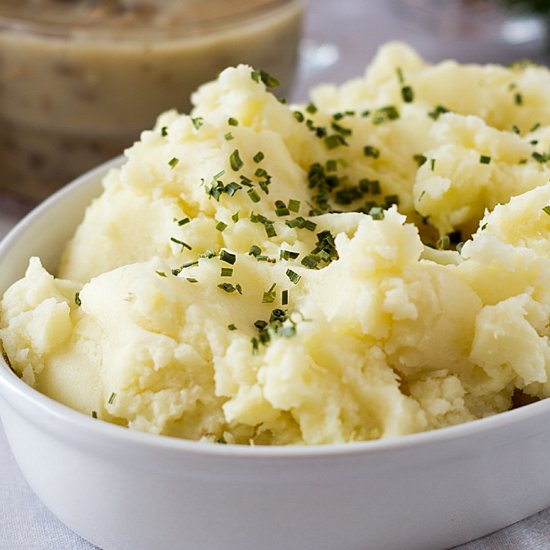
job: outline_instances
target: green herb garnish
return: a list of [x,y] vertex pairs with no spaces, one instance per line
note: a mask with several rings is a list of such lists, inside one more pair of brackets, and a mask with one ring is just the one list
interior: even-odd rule
[[404,102],[409,103],[411,103],[414,99],[414,94],[413,90],[411,86],[403,86],[401,89],[401,94]]
[[301,277],[299,274],[290,269],[286,269],[286,274],[289,279],[293,284],[297,284],[300,281]]
[[449,112],[449,109],[441,105],[437,105],[434,109],[434,110],[428,113],[428,116],[432,118],[433,120],[437,120],[441,115]]
[[198,130],[204,123],[204,121],[202,117],[193,117],[195,118],[191,118],[192,123],[195,128],[196,129]]
[[290,251],[285,249],[281,249],[280,252],[280,259],[284,260],[295,259],[299,257],[299,253],[294,251]]
[[238,171],[242,168],[243,164],[244,164],[239,155],[239,151],[236,149],[231,153],[230,158],[230,165],[233,171]]
[[276,295],[275,286],[276,288],[276,283],[273,283],[269,290],[263,293],[262,303],[272,303],[275,301]]
[[183,241],[174,237],[171,237],[170,240],[175,243],[180,245],[182,247],[182,251],[184,249],[192,250],[192,248],[190,245]]
[[220,255],[220,260],[223,261],[232,265],[235,263],[236,259],[236,255],[227,251],[228,250],[222,249],[221,248]]
[[257,163],[261,162],[264,158],[264,153],[260,151],[256,153],[253,158],[254,162]]
[[298,213],[300,208],[300,200],[290,199],[288,203],[288,209],[293,212],[296,213]]
[[250,198],[254,203],[258,203],[261,199],[259,195],[255,189],[252,188],[248,190],[247,193]]
[[375,159],[379,157],[380,153],[379,149],[373,146],[369,145],[368,145],[363,148],[363,152],[365,156],[375,158]]

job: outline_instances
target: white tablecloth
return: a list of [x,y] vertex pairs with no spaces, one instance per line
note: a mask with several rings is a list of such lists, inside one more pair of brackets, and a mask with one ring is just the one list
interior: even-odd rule
[[[388,39],[398,39],[410,41],[426,55],[436,60],[452,52],[459,56],[457,43],[435,48],[433,39],[422,33],[413,34],[389,8],[390,1],[374,0],[310,0],[306,25],[307,51],[317,66],[317,72],[311,72],[311,58],[309,72],[302,72],[296,88],[294,99],[303,100],[309,87],[313,82],[325,80],[341,81],[361,73],[378,45]],[[0,550],[94,550],[95,547],[78,537],[57,520],[34,495],[23,478],[8,447],[3,430],[0,424]],[[461,546],[460,550],[550,550],[550,508],[490,536]],[[4,235],[16,220],[0,213],[0,238]]]

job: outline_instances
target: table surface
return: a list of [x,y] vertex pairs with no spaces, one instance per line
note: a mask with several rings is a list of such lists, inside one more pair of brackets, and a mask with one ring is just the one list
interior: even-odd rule
[[[333,0],[310,0],[306,16],[304,50],[308,62],[301,69],[292,100],[303,101],[311,84],[322,81],[340,82],[361,73],[380,43],[393,39],[407,40],[429,59],[438,60],[449,55],[470,62],[475,54],[480,61],[508,61],[507,57],[511,55],[505,46],[492,44],[477,48],[470,38],[466,44],[456,37],[442,42],[440,37],[431,35],[405,21],[400,10],[405,2],[377,0],[339,0],[336,12]],[[0,423],[0,550],[95,550],[93,546],[74,534],[57,520],[38,500],[24,480],[9,449],[3,430]],[[460,547],[461,550],[550,550],[550,508],[498,532]],[[17,218],[0,213],[0,239],[16,223]],[[533,49],[533,44],[527,44],[517,57],[537,57],[537,51],[525,51],[525,47]]]

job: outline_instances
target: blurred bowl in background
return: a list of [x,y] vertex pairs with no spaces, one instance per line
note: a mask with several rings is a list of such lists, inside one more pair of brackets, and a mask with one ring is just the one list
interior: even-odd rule
[[212,79],[226,66],[246,63],[275,75],[281,81],[280,94],[289,92],[294,75],[304,7],[301,0],[112,0],[61,2],[57,0],[4,0],[0,7],[0,208],[23,212],[84,171],[120,153],[138,137],[141,130],[152,126],[158,114],[170,108],[188,111],[190,95],[199,85]]

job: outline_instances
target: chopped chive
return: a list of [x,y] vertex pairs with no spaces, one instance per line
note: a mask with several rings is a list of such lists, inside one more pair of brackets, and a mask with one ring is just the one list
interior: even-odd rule
[[213,180],[217,180],[222,177],[225,173],[225,169],[224,171],[223,169],[217,173],[213,176]]
[[281,303],[284,307],[284,305],[288,305],[288,290],[284,290],[282,292],[281,299]]
[[227,121],[230,126],[238,126],[239,123],[238,120],[232,117],[228,118],[228,121]]
[[167,276],[165,272],[158,270],[156,270],[155,273],[161,277],[165,277]]
[[308,255],[304,257],[301,261],[302,265],[310,269],[316,269],[318,265],[320,260],[319,256],[318,256],[314,254],[308,254]]
[[224,190],[227,195],[231,197],[232,196],[239,190],[242,189],[242,186],[235,182],[230,182],[225,186]]
[[248,254],[254,257],[258,257],[261,253],[261,248],[256,245],[252,245],[249,250]]
[[177,165],[179,163],[179,159],[175,157],[172,157],[168,163],[171,168],[174,169]]
[[331,125],[332,128],[341,135],[348,136],[352,135],[352,130],[348,128],[344,127],[340,125],[335,122],[334,121]]
[[229,141],[234,139],[234,137],[231,132],[229,132],[224,135],[225,140]]
[[273,283],[269,290],[263,293],[262,303],[272,303],[275,301],[276,295],[275,286],[276,288],[276,283]]
[[324,142],[327,149],[331,150],[340,146],[344,145],[348,145],[345,139],[339,134],[334,134],[327,136],[324,138]]
[[300,281],[301,277],[299,274],[290,269],[286,269],[286,274],[289,279],[293,284],[297,284]]
[[80,292],[76,292],[74,297],[74,301],[76,305],[80,307],[82,303],[80,297]]
[[300,200],[290,199],[288,203],[288,209],[293,212],[298,214],[300,206]]
[[168,131],[167,126],[163,126],[161,129],[161,135],[162,137],[166,137],[168,135]]
[[235,263],[236,259],[236,255],[227,251],[228,250],[222,249],[221,248],[220,255],[220,260],[223,261],[232,265]]
[[248,190],[247,193],[250,198],[254,203],[258,203],[261,199],[259,195],[255,189],[253,188],[252,188]]
[[239,153],[238,149],[236,149],[231,153],[230,158],[230,165],[233,171],[238,171],[242,168],[243,164],[244,164],[239,155]]
[[434,110],[428,113],[428,116],[432,118],[434,120],[438,120],[439,116],[448,112],[449,112],[449,109],[441,105],[437,105],[434,109]]
[[373,146],[369,145],[368,145],[363,148],[363,152],[365,156],[374,158],[378,158],[380,155],[380,153],[379,149]]
[[279,86],[279,81],[274,77],[268,73],[264,70],[254,70],[251,72],[251,76],[254,81],[259,83],[260,79],[264,85],[268,88],[274,88]]
[[221,276],[224,277],[231,277],[233,274],[233,268],[221,268]]
[[182,251],[184,249],[192,250],[192,247],[188,244],[183,241],[178,239],[174,237],[171,237],[170,240],[175,243],[180,245],[182,247]]
[[254,155],[253,159],[255,163],[259,163],[260,162],[264,159],[264,153],[260,151]]
[[194,260],[182,264],[179,268],[172,269],[171,272],[174,276],[178,276],[181,272],[182,270],[187,268],[190,267],[198,265],[198,260]]
[[530,133],[534,132],[541,127],[541,125],[538,121],[537,123],[535,123],[529,131]]
[[98,415],[96,411],[94,409],[91,414],[92,418],[97,419],[98,417]]
[[514,101],[517,106],[518,104],[518,106],[523,104],[523,98],[522,94],[518,92],[514,96]]
[[179,220],[175,219],[176,223],[180,226],[187,225],[185,224],[190,223],[190,218],[188,217],[186,217]]
[[479,159],[479,162],[482,164],[490,164],[491,160],[491,156],[481,155]]
[[116,398],[116,393],[112,392],[114,393],[111,393],[110,398],[109,396],[108,404],[113,404],[113,403]]
[[218,222],[216,226],[216,230],[223,232],[228,226],[224,222],[220,221],[221,222]]
[[513,132],[519,135],[520,134],[520,130],[517,125],[512,125],[512,128]]
[[317,111],[318,110],[314,103],[310,102],[308,104],[305,109],[308,113],[313,114],[315,114]]
[[399,118],[399,112],[395,106],[389,105],[390,106],[383,107],[376,110],[373,115],[373,124],[378,125],[390,121],[395,120]]
[[254,175],[260,178],[265,177],[269,177],[269,175],[265,169],[261,168],[257,168]]
[[280,259],[284,260],[295,259],[299,257],[299,253],[298,252],[290,251],[285,249],[281,249],[280,252]]
[[194,117],[196,118],[191,118],[192,123],[195,128],[196,129],[198,130],[202,126],[204,122],[202,117]]
[[414,98],[414,92],[411,86],[404,86],[401,88],[401,92],[402,98],[405,103],[409,103],[413,102]]
[[550,215],[550,205],[548,205],[542,208],[542,209],[546,214]]
[[374,206],[369,210],[368,214],[375,220],[383,220],[384,218],[384,211],[382,207],[378,206]]
[[417,162],[419,168],[420,167],[427,161],[427,159],[424,155],[420,154],[415,154],[417,155],[413,155],[413,159]]
[[212,249],[209,249],[207,250],[201,254],[199,254],[199,258],[211,259],[212,258],[217,256],[217,255],[216,251]]
[[302,122],[306,119],[305,118],[302,112],[298,111],[293,111],[292,115],[293,115],[296,120],[301,123]]
[[399,83],[402,84],[404,83],[404,78],[402,70],[399,66],[398,68],[397,66],[396,71]]
[[190,283],[198,283],[198,280],[196,278],[188,277],[185,279]]
[[549,161],[550,159],[550,152],[546,154],[542,154],[538,152],[533,152],[531,157],[540,163],[545,163]]
[[431,159],[430,160],[430,167],[431,171],[434,171],[435,166],[436,162],[436,160],[437,159],[433,158]]
[[232,221],[235,223],[237,223],[239,220],[239,211],[236,211],[231,217]]
[[267,223],[264,223],[264,226],[267,236],[271,238],[271,237],[275,237],[277,234],[273,223],[271,222]]
[[227,326],[228,330],[233,331],[237,330],[237,326],[236,328],[235,324],[230,324]]

